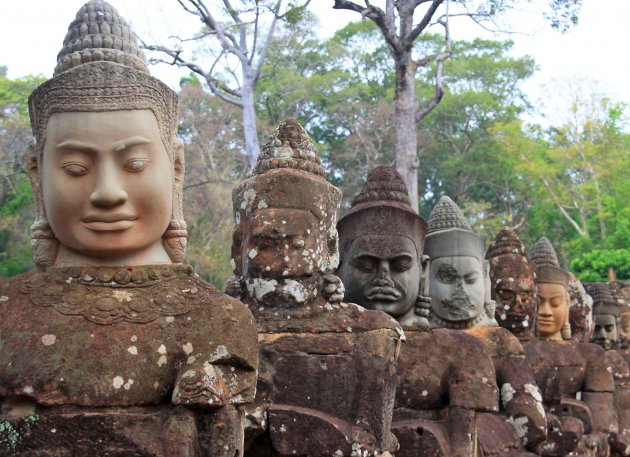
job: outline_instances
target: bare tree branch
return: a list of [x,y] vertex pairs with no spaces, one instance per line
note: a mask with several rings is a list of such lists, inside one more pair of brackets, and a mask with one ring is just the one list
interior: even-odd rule
[[445,0],[433,0],[431,5],[426,12],[423,18],[413,29],[408,37],[403,38],[411,43],[419,36],[422,31],[424,31],[429,24],[437,9]]
[[394,24],[394,21],[388,20],[386,21],[384,12],[379,8],[370,4],[366,1],[367,6],[363,7],[351,1],[345,0],[335,0],[334,9],[344,9],[357,12],[361,14],[363,18],[368,18],[375,22],[381,31],[387,43],[394,52],[399,51],[400,42],[396,34],[395,27],[390,29],[390,26]]

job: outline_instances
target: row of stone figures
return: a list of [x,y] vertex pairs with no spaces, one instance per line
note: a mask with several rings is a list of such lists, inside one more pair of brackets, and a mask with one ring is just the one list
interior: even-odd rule
[[[31,231],[37,270],[0,282],[0,455],[47,456],[528,456],[589,456],[630,455],[630,384],[628,339],[617,339],[616,327],[625,288],[594,283],[589,289],[594,307],[580,284],[559,267],[552,245],[543,237],[528,255],[513,231],[504,229],[487,250],[451,199],[442,197],[426,223],[410,206],[405,184],[393,168],[376,167],[344,216],[337,222],[342,193],[324,179],[325,173],[311,140],[300,125],[288,119],[275,130],[260,155],[254,174],[233,191],[235,227],[232,250],[234,272],[224,294],[200,279],[184,261],[187,229],[182,217],[183,147],[177,136],[177,98],[172,90],[150,75],[133,33],[112,7],[101,0],[92,0],[82,7],[69,28],[53,77],[35,90],[28,101],[35,141],[27,161],[38,213]],[[589,343],[594,313],[596,337],[603,347]]]

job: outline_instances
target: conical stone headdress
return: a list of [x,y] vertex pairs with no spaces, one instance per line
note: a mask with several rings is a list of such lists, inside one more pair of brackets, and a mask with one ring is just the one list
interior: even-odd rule
[[428,230],[425,245],[425,253],[432,259],[441,257],[456,256],[471,256],[478,259],[483,266],[485,254],[485,245],[484,240],[473,232],[465,217],[457,205],[447,196],[442,196],[428,218]]
[[302,126],[294,120],[289,119],[282,122],[273,132],[258,158],[253,175],[233,190],[233,207],[235,222],[232,251],[235,272],[238,276],[243,274],[242,242],[248,220],[258,211],[270,208],[280,208],[306,211],[313,215],[319,223],[320,230],[327,233],[327,239],[318,240],[322,252],[328,252],[321,264],[315,266],[321,272],[334,269],[338,262],[336,219],[341,200],[341,191],[324,179],[325,172],[311,139]]
[[593,315],[610,315],[618,317],[619,313],[619,308],[618,304],[614,299],[610,291],[609,286],[605,283],[591,283],[586,286],[586,290],[593,300]]
[[486,258],[489,260],[495,257],[510,254],[526,257],[526,251],[524,245],[516,235],[512,229],[506,227],[499,232],[494,242],[491,243],[486,254]]
[[53,78],[40,85],[29,97],[29,108],[32,129],[37,141],[38,156],[41,156],[45,139],[45,130],[48,119],[53,113],[77,111],[93,112],[146,109],[153,111],[158,121],[164,144],[169,154],[177,129],[177,94],[166,85],[149,74],[144,55],[138,46],[136,36],[114,8],[103,0],[91,0],[79,9],[75,19],[70,25],[61,50],[58,56]]
[[536,281],[540,283],[546,283],[561,284],[568,287],[569,279],[568,273],[561,269],[554,249],[551,243],[546,237],[542,237],[535,245],[530,254],[530,259],[536,266],[536,273],[537,277]]
[[37,169],[41,164],[46,136],[46,126],[51,115],[63,112],[99,112],[125,110],[151,110],[156,117],[162,141],[171,161],[182,172],[177,174],[173,191],[173,213],[170,225],[163,237],[166,250],[173,262],[181,262],[184,258],[187,232],[182,210],[183,176],[183,150],[176,138],[178,117],[177,112],[177,94],[162,82],[151,76],[145,62],[145,58],[138,46],[136,36],[124,20],[113,7],[103,0],[91,0],[80,8],[75,19],[70,25],[61,50],[58,55],[53,77],[36,88],[29,98],[29,111],[32,130],[36,140],[34,154],[29,159],[29,170],[36,203],[37,218],[31,229],[35,261],[39,267],[48,266],[54,258],[58,244],[48,224],[43,206],[43,198]]
[[528,259],[524,245],[511,228],[504,228],[499,232],[494,241],[489,247],[486,253],[486,258],[490,263],[490,277],[492,282],[499,278],[504,277],[530,276],[535,280],[535,267],[532,262]]
[[358,237],[364,235],[393,235],[404,236],[410,239],[416,247],[419,259],[423,253],[424,239],[426,235],[426,222],[412,209],[406,186],[401,176],[394,168],[385,166],[378,166],[371,171],[361,192],[353,199],[351,208],[340,220],[337,227],[339,233],[340,251],[342,257],[352,242]]

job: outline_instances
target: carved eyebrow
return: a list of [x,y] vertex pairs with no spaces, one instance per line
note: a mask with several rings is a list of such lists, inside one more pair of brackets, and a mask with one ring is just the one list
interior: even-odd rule
[[93,153],[97,150],[95,146],[89,143],[73,140],[68,140],[61,143],[57,144],[56,148],[64,150],[76,150],[84,152]]
[[364,252],[360,252],[356,257],[357,258],[364,259],[362,258],[371,259],[380,259],[384,258],[380,256],[373,253]]
[[144,137],[140,136],[134,136],[129,138],[118,141],[113,144],[115,152],[119,152],[131,147],[142,144],[150,144],[151,142],[150,140]]
[[[67,140],[57,145],[57,149],[70,150],[76,150],[91,153],[97,152],[98,148],[92,144],[75,140]],[[141,136],[134,136],[113,143],[113,148],[115,152],[119,152],[131,147],[142,144],[151,144],[150,140]]]
[[390,261],[405,260],[411,260],[414,258],[410,255],[405,253],[401,253],[390,256],[384,256],[376,253],[370,252],[359,252],[356,257],[358,258],[362,257],[366,257],[382,259]]
[[[563,294],[555,294],[545,298],[549,299],[547,300],[551,300],[557,298],[562,298],[563,296]],[[538,295],[537,293],[537,297],[544,298],[546,297],[545,296],[539,293]]]

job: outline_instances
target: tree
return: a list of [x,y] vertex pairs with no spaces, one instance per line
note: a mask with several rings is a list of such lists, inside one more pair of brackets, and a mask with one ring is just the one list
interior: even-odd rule
[[230,249],[233,226],[232,217],[231,190],[245,175],[247,168],[247,158],[238,152],[244,147],[240,126],[240,114],[237,107],[224,103],[204,90],[201,81],[193,74],[181,80],[179,96],[179,136],[184,142],[186,170],[184,190],[184,204],[188,233],[188,243],[186,255],[186,262],[194,266],[196,272],[222,290],[227,278],[231,273],[230,262]]
[[[477,22],[488,21],[506,11],[518,2],[518,0],[488,0],[482,1],[450,0],[386,0],[384,9],[372,4],[369,0],[365,0],[363,5],[350,0],[336,0],[333,8],[355,11],[376,24],[380,30],[393,58],[395,71],[396,167],[405,180],[412,200],[412,206],[418,208],[417,172],[418,168],[416,124],[423,120],[440,102],[444,94],[443,85],[443,68],[445,60],[451,56],[449,18],[455,14],[468,16]],[[414,44],[420,35],[427,32],[428,28],[436,23],[444,28],[444,44],[441,51],[414,56]],[[575,23],[581,0],[550,0],[552,13],[549,17],[553,26],[560,28],[568,22]],[[434,65],[434,93],[418,107],[415,89],[416,70]],[[462,7],[454,14],[449,10],[451,5]]]
[[[520,121],[495,126],[493,130],[505,156],[510,158],[515,170],[528,186],[522,190],[529,195],[528,230],[547,235],[558,247],[564,259],[579,257],[593,250],[607,250],[626,249],[630,241],[630,229],[627,216],[630,211],[630,185],[627,181],[626,171],[630,165],[630,135],[623,130],[627,127],[624,113],[625,105],[611,102],[608,98],[582,92],[580,97],[571,99],[569,114],[566,121],[561,125],[544,130],[539,126],[526,126]],[[574,97],[580,91],[568,89],[567,93]]]
[[[242,125],[249,171],[253,170],[260,148],[257,133],[254,93],[256,86],[259,81],[270,43],[279,20],[297,21],[310,0],[306,0],[301,4],[295,4],[290,1],[284,9],[282,0],[236,0],[235,6],[231,0],[222,0],[222,5],[208,6],[204,0],[176,0],[186,12],[199,18],[203,26],[200,32],[189,38],[174,38],[175,42],[172,46],[156,45],[145,45],[146,49],[159,52],[168,56],[157,60],[189,69],[203,78],[211,92],[222,100],[240,108],[242,112]],[[184,43],[189,41],[202,42],[207,39],[214,39],[215,46],[207,51],[213,62],[205,67],[199,64],[197,59],[185,57]]]
[[0,277],[12,276],[33,267],[29,233],[25,230],[34,218],[34,208],[30,185],[26,176],[25,155],[26,148],[33,142],[29,121],[27,100],[30,93],[46,79],[41,76],[29,76],[13,79],[6,78],[7,68],[0,65],[0,175],[2,180],[0,186]]
[[[499,147],[489,130],[496,122],[509,122],[515,120],[528,109],[528,103],[520,87],[521,83],[533,74],[535,66],[531,57],[511,57],[512,42],[476,39],[472,41],[452,41],[452,56],[445,64],[444,87],[445,97],[438,107],[419,127],[421,142],[422,165],[419,170],[419,186],[421,199],[421,211],[427,215],[442,195],[449,195],[459,206],[472,210],[471,214],[492,213],[499,219],[492,226],[508,224],[512,226],[519,224],[520,203],[515,198],[515,177],[510,164],[502,155]],[[427,85],[418,83],[417,90],[419,94],[430,90]],[[490,218],[484,217],[487,225]]]

